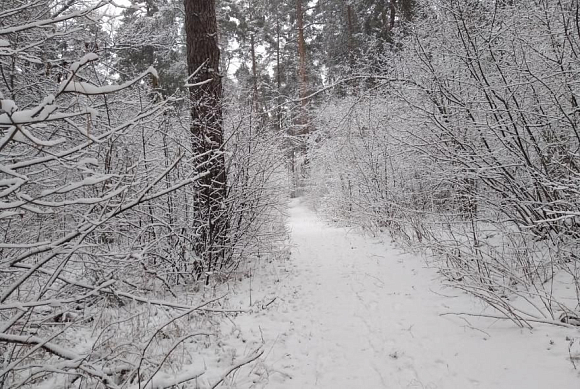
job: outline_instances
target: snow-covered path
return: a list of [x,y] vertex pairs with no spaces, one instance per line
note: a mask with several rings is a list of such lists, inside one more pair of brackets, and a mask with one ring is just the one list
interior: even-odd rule
[[580,388],[580,377],[568,360],[566,336],[579,335],[571,330],[552,327],[536,328],[533,332],[516,328],[509,322],[469,317],[465,320],[457,316],[440,316],[445,312],[482,312],[481,303],[453,289],[443,289],[434,270],[424,268],[421,259],[401,253],[388,244],[341,228],[334,228],[317,219],[314,213],[296,202],[291,208],[290,223],[293,245],[291,260],[286,264],[293,269],[267,294],[277,297],[276,307],[262,316],[258,323],[247,323],[249,327],[258,328],[268,350],[264,361],[269,370],[267,388],[326,388],[330,389],[419,388]]

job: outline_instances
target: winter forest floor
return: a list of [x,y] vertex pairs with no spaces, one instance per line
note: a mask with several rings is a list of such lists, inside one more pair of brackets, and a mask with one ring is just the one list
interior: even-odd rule
[[[483,304],[457,290],[444,287],[436,271],[425,267],[424,259],[403,253],[387,241],[362,236],[353,230],[329,226],[298,200],[294,200],[290,207],[291,257],[283,262],[270,264],[252,277],[253,305],[261,305],[261,309],[251,314],[240,314],[230,324],[249,349],[256,343],[262,342],[264,353],[259,364],[237,371],[232,387],[303,388],[355,389],[394,388],[580,388],[580,370],[575,370],[569,358],[567,338],[578,337],[578,331],[546,325],[538,325],[532,330],[520,329],[508,321],[469,316],[441,315],[448,312],[477,314],[485,311]],[[247,289],[249,284],[244,282],[237,287]],[[249,303],[240,297],[240,305]]]

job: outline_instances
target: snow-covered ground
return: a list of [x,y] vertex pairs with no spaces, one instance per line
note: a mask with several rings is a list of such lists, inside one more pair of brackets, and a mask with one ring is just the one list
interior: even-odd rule
[[[313,212],[296,200],[289,209],[292,244],[291,257],[283,263],[270,264],[270,271],[257,272],[252,278],[253,313],[239,315],[229,324],[249,350],[262,343],[264,352],[259,363],[238,372],[233,387],[302,388],[354,389],[393,388],[527,388],[580,388],[580,370],[575,370],[569,358],[569,340],[580,337],[578,330],[539,324],[531,331],[515,327],[511,322],[470,316],[440,315],[448,312],[481,313],[485,308],[479,301],[456,290],[444,287],[435,270],[426,268],[421,258],[401,253],[389,243],[363,236],[347,229],[330,226],[319,220]],[[240,305],[249,303],[240,299]]]

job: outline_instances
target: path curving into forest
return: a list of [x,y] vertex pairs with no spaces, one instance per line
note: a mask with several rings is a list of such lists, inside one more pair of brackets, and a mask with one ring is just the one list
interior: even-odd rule
[[424,268],[422,260],[414,256],[402,254],[389,243],[366,237],[348,229],[330,226],[321,220],[297,199],[290,208],[290,224],[293,248],[290,261],[291,276],[285,278],[277,292],[276,325],[261,324],[260,331],[270,342],[265,362],[269,367],[268,388],[364,389],[369,388],[529,388],[578,388],[580,378],[568,361],[563,344],[567,330],[550,327],[530,331],[516,328],[509,322],[469,317],[469,322],[457,316],[440,316],[445,312],[479,312],[483,309],[479,302],[453,289],[443,289],[435,271]]

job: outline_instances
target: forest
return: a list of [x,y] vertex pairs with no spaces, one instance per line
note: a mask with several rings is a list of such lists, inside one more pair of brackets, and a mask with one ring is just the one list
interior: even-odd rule
[[[580,0],[0,0],[0,388],[170,388],[265,387],[264,358],[273,350],[263,345],[252,348],[222,328],[236,317],[272,309],[282,298],[252,299],[252,283],[260,269],[289,266],[292,251],[288,215],[289,202],[302,200],[328,224],[370,236],[386,236],[399,250],[421,256],[453,290],[473,297],[487,308],[483,315],[524,331],[540,325],[578,331],[580,320]],[[249,366],[258,378],[236,384],[236,371]],[[249,303],[240,304],[242,286],[250,282]],[[569,353],[569,368],[580,367],[580,355]],[[193,364],[198,355],[213,363]]]

